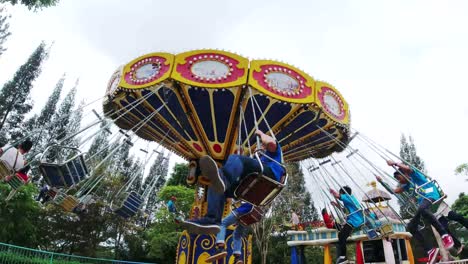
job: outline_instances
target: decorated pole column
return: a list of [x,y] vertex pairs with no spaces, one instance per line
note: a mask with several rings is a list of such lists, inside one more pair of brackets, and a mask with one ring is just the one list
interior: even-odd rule
[[390,264],[395,264],[395,260],[392,243],[386,240],[387,239],[382,239],[383,246],[385,259],[385,263]]
[[356,244],[356,263],[359,264],[364,264],[364,259],[362,245],[362,241],[357,241]]
[[324,264],[332,264],[332,258],[330,252],[330,245],[328,244],[324,246]]

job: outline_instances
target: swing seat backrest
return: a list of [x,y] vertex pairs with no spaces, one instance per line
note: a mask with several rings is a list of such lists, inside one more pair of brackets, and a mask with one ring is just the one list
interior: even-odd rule
[[6,177],[7,176],[13,175],[15,172],[11,166],[6,161],[2,160],[0,160],[0,179],[2,179]]
[[41,172],[45,179],[48,185],[55,187],[69,187],[73,186],[78,183],[82,180],[87,176],[88,172],[87,168],[85,164],[83,154],[79,154],[62,164],[52,163],[41,163],[39,167]]
[[60,165],[51,163],[42,163],[38,166],[45,180],[49,186],[62,188],[63,187],[69,187],[64,179],[62,171]]
[[63,171],[64,177],[67,182],[72,184],[76,184],[82,180],[88,175],[88,171],[84,161],[84,154],[82,153],[68,160],[61,166]]
[[253,206],[251,211],[247,213],[242,215],[243,216],[238,217],[238,221],[244,226],[249,226],[260,221],[262,218],[264,214],[263,210],[260,208],[256,206]]
[[278,182],[263,174],[256,172],[248,174],[244,179],[242,179],[237,187],[234,192],[234,195],[237,199],[245,201],[257,206],[265,206],[271,203],[274,199],[281,191],[284,187],[286,185],[288,176],[285,173],[281,178],[281,182]]
[[437,210],[438,204],[444,200],[447,196],[440,187],[440,186],[436,180],[431,180],[419,186],[415,189],[415,192],[419,195],[423,197],[425,197],[425,186],[430,184],[431,182],[435,187],[437,192],[439,193],[440,197],[440,198],[432,202],[432,208],[433,210]]
[[128,218],[133,216],[136,215],[139,209],[143,203],[143,200],[140,195],[135,192],[130,192],[123,201],[120,207],[117,210],[113,211],[124,218]]

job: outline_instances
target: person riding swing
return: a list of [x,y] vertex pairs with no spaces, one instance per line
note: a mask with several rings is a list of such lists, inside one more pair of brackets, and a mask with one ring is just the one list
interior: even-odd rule
[[208,190],[207,198],[208,204],[207,214],[203,218],[184,221],[183,223],[190,232],[195,233],[207,233],[215,234],[219,232],[224,203],[226,197],[234,197],[233,192],[239,184],[243,178],[252,173],[261,173],[279,182],[281,178],[285,173],[285,168],[281,165],[282,159],[282,154],[281,147],[275,139],[259,130],[255,132],[259,138],[265,153],[260,159],[262,163],[261,165],[257,159],[235,154],[229,155],[223,166],[220,170],[215,161],[209,156],[200,157],[199,164],[201,173],[210,180],[212,186]]

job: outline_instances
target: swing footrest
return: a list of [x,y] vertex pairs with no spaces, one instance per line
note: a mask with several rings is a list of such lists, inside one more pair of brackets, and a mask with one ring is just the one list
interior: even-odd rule
[[10,185],[13,190],[17,190],[18,189],[22,186],[26,184],[27,183],[16,174],[7,182]]
[[242,225],[247,226],[251,225],[260,221],[262,218],[264,214],[263,210],[256,206],[253,206],[252,210],[250,212],[238,217],[238,220]]
[[67,195],[63,200],[60,205],[64,210],[68,212],[72,212],[73,210],[79,203],[78,199],[70,195]]
[[241,181],[237,187],[234,192],[234,196],[239,199],[250,203],[257,206],[263,206],[267,205],[272,202],[285,186],[284,182],[286,181],[287,175],[282,177],[282,182],[278,182],[262,174],[261,174],[255,172],[248,175],[243,179]]

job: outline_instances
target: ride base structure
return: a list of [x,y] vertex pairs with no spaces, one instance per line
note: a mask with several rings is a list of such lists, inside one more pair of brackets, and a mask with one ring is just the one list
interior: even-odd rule
[[[205,155],[209,155],[221,166],[228,156],[241,149],[243,153],[253,153],[257,147],[256,129],[272,134],[281,146],[285,162],[293,162],[311,158],[321,158],[342,150],[349,138],[350,117],[348,104],[337,90],[330,84],[316,80],[301,70],[288,64],[270,60],[250,60],[229,52],[217,50],[195,50],[175,55],[167,53],[151,53],[140,57],[118,68],[110,79],[104,104],[105,115],[113,120],[116,125],[144,139],[157,142],[190,162],[191,169],[186,182],[196,185],[195,200],[190,213],[191,219],[205,216],[207,209],[207,191],[210,185],[207,178],[196,173],[196,160]],[[215,236],[190,234],[185,231],[179,239],[176,263],[201,263],[215,251]],[[271,182],[262,185],[262,179],[250,179],[249,189],[238,199],[267,206],[279,192],[286,182]],[[252,236],[243,239],[242,255],[244,263],[252,263]],[[217,263],[230,263],[232,248],[231,230],[228,230],[226,241],[228,256]],[[224,217],[230,212],[230,203],[225,203]],[[264,197],[250,197],[251,193],[261,193]]]

